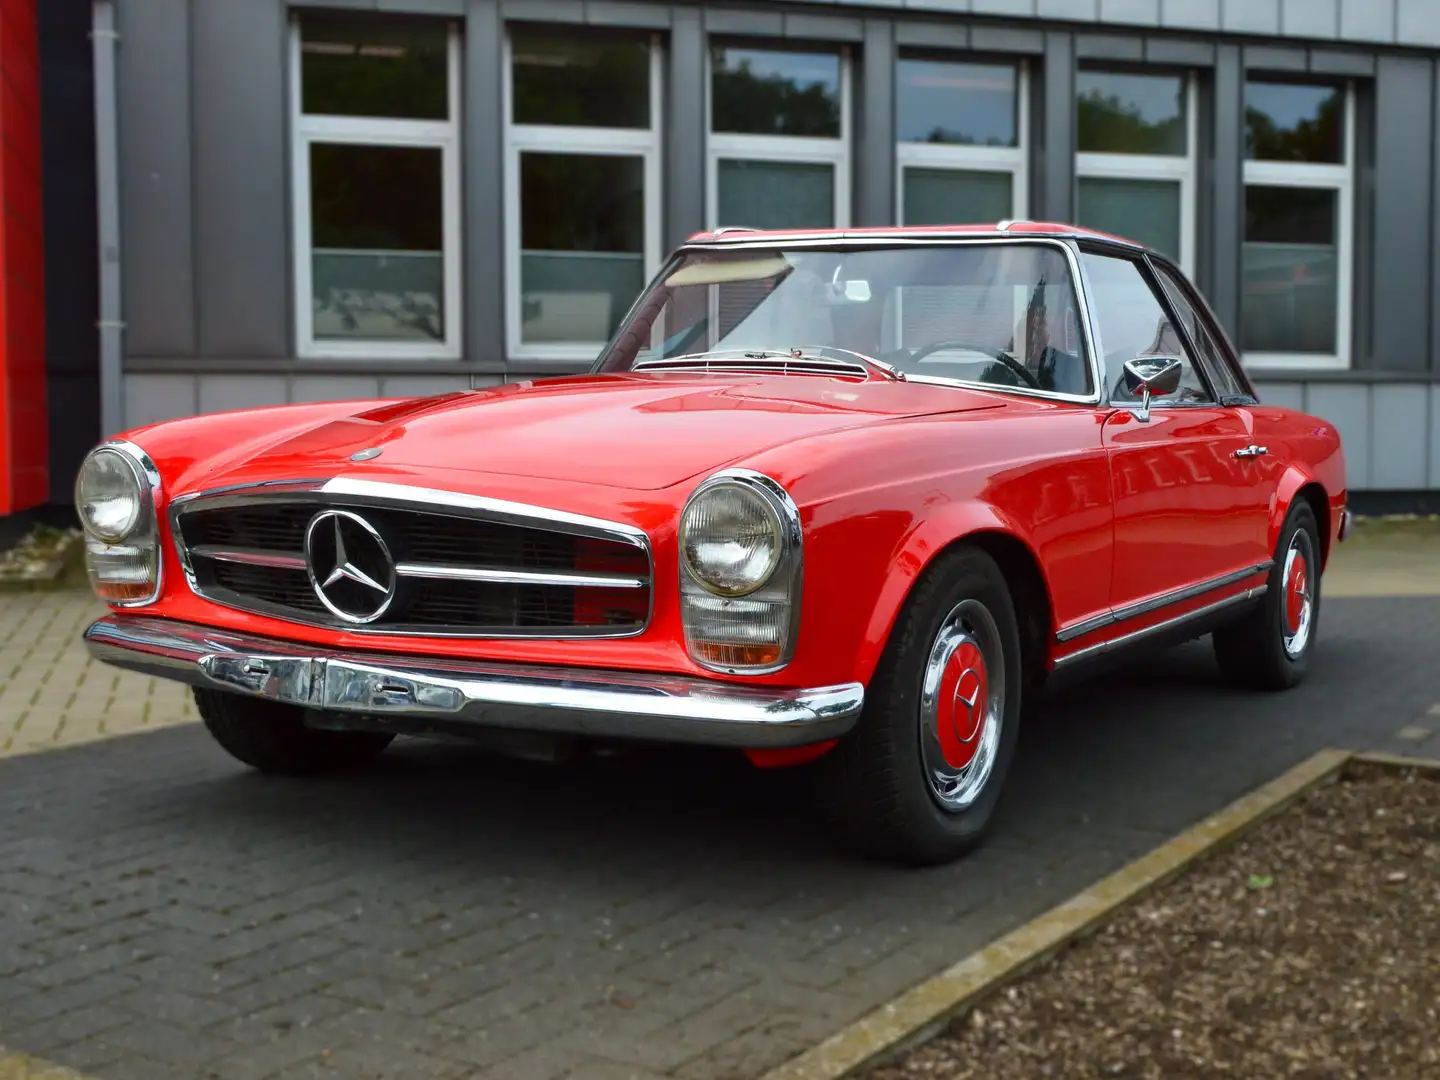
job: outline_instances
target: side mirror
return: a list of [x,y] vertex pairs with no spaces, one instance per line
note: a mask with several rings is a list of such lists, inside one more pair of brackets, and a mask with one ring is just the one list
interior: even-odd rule
[[1134,358],[1124,364],[1124,381],[1127,392],[1141,396],[1141,405],[1136,415],[1139,422],[1149,422],[1151,397],[1171,395],[1178,390],[1183,369],[1183,362],[1178,357],[1148,355]]

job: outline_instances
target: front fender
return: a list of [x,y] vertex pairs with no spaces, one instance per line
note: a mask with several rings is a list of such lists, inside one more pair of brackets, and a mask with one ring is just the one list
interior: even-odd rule
[[903,536],[890,557],[890,570],[884,580],[858,649],[855,664],[857,679],[868,684],[880,659],[906,599],[923,574],[941,553],[958,541],[980,533],[999,533],[1022,543],[1039,566],[1034,545],[1011,517],[999,508],[985,502],[971,501],[945,505],[916,522],[916,526]]

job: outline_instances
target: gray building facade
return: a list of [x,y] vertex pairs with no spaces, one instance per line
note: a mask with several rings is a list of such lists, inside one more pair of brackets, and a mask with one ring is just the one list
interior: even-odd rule
[[1317,412],[1341,429],[1360,509],[1433,508],[1440,499],[1440,1],[1426,0],[847,0],[744,3],[631,0],[97,0],[95,74],[100,222],[103,425],[108,432],[177,416],[285,402],[422,394],[584,370],[670,246],[712,225],[876,225],[1023,219],[1071,221],[1129,235],[1170,251],[1196,279],[1241,350],[1264,399]]

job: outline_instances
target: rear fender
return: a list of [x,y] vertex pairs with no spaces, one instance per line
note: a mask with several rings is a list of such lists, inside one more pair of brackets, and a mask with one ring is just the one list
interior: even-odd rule
[[916,527],[902,537],[890,561],[891,570],[884,581],[856,657],[856,679],[869,684],[905,602],[916,584],[940,554],[967,537],[983,533],[1000,533],[1020,541],[1041,566],[1034,546],[1008,515],[987,502],[954,503],[940,508],[917,523]]

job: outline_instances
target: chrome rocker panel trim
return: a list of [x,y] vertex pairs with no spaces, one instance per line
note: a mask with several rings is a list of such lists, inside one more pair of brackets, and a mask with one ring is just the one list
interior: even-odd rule
[[341,652],[155,617],[103,616],[86,630],[83,638],[92,657],[115,666],[204,688],[232,691],[332,713],[355,715],[358,727],[394,721],[434,721],[454,731],[468,726],[756,749],[801,746],[842,736],[855,725],[865,694],[860,683],[796,690],[745,687],[688,677]]

